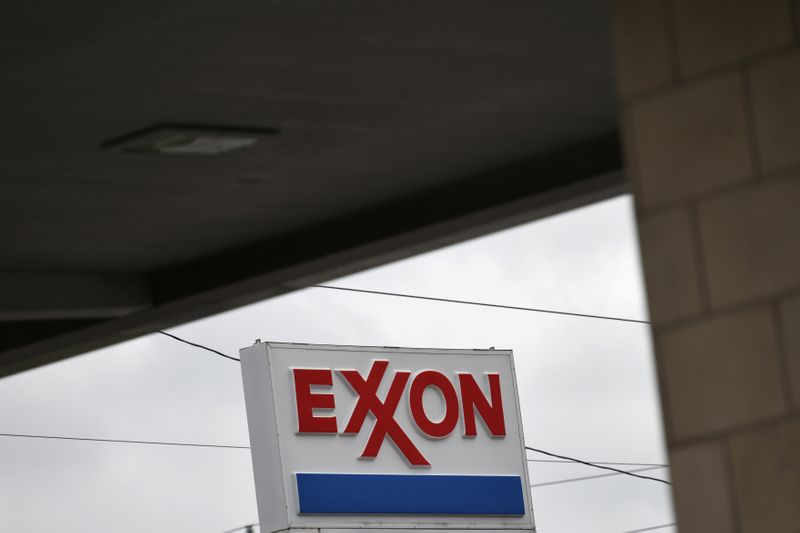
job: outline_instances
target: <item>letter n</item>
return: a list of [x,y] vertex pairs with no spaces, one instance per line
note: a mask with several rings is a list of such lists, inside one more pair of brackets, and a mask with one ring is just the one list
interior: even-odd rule
[[461,392],[462,406],[464,417],[464,436],[473,437],[477,435],[476,426],[476,410],[483,420],[490,434],[494,437],[501,437],[506,435],[502,397],[500,385],[500,376],[496,373],[489,373],[485,374],[488,379],[491,404],[472,375],[464,373],[458,375]]

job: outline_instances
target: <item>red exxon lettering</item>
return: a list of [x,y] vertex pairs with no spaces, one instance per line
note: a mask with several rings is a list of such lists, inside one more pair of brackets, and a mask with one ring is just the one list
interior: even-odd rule
[[335,416],[318,416],[314,414],[314,409],[333,409],[335,405],[334,394],[327,393],[312,392],[311,387],[315,385],[332,386],[332,371],[327,369],[294,368],[293,372],[298,420],[298,433],[337,433],[337,424]]
[[[357,370],[336,370],[357,395],[356,404],[343,433],[354,434],[360,432],[368,414],[372,414],[375,422],[360,457],[375,458],[387,436],[412,466],[427,466],[431,465],[396,420],[395,415],[407,385],[411,381],[408,395],[410,413],[418,429],[431,438],[444,438],[452,433],[462,412],[464,417],[464,438],[477,436],[476,418],[479,414],[492,437],[504,437],[506,433],[499,373],[485,373],[488,384],[488,396],[472,374],[458,373],[459,391],[449,377],[436,370],[422,370],[411,380],[411,372],[395,371],[386,396],[382,401],[378,396],[378,391],[388,368],[388,360],[374,360],[365,378]],[[333,387],[333,371],[329,369],[307,368],[293,368],[293,372],[299,433],[337,433],[337,418],[333,415],[314,414],[317,409],[335,409],[335,399],[332,392],[312,391],[312,387]],[[429,387],[435,387],[444,400],[445,412],[439,421],[432,420],[425,411],[424,394]],[[458,391],[462,395],[459,407]]]
[[461,392],[465,431],[464,435],[470,437],[477,436],[475,416],[475,409],[480,414],[488,430],[493,437],[504,436],[506,435],[502,397],[500,386],[500,376],[496,373],[489,373],[485,374],[488,379],[491,402],[487,399],[474,377],[470,374],[460,373],[458,376]]
[[388,360],[374,360],[366,380],[355,370],[342,370],[338,371],[358,396],[357,404],[343,433],[359,433],[367,414],[371,412],[376,420],[361,457],[375,458],[385,438],[388,435],[412,466],[429,466],[430,464],[422,455],[395,419],[394,415],[403,393],[404,388],[412,373],[405,371],[396,371],[385,399],[381,401],[376,394],[388,366]]
[[[409,405],[412,416],[419,429],[425,434],[431,437],[438,438],[446,437],[455,429],[459,418],[459,409],[456,391],[451,381],[446,376],[439,372],[431,370],[427,370],[419,373],[413,380],[409,393]],[[443,418],[437,422],[431,421],[424,410],[423,396],[425,391],[428,387],[434,387],[439,389],[445,401],[445,412]]]

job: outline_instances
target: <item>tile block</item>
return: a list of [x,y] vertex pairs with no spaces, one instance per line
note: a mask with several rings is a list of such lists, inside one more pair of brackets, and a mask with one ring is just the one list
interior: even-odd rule
[[784,348],[787,360],[793,407],[800,412],[800,295],[782,303],[780,308]]
[[728,533],[734,530],[733,523],[733,506],[730,500],[730,487],[732,483],[727,474],[723,449],[721,443],[711,443],[682,448],[672,451],[670,455],[671,472],[674,489],[674,504],[681,533]]
[[624,97],[664,85],[673,79],[672,53],[669,32],[669,16],[666,0],[611,0],[612,34],[615,55],[617,88],[620,95]]
[[642,254],[642,259],[650,308],[651,321],[656,325],[672,320],[695,315],[701,311],[702,305],[699,276],[700,270],[693,242],[695,232],[691,225],[688,211],[685,207],[640,217],[638,222]]
[[649,207],[663,203],[692,197],[728,184],[748,179],[753,175],[752,164],[746,131],[743,84],[738,74],[725,75],[683,86],[653,98],[635,103],[631,108],[631,126],[634,137],[636,167],[633,178],[639,181],[642,207]]
[[760,183],[756,186],[723,195],[700,204],[699,217],[711,302],[716,306],[738,303],[800,286],[800,175]]
[[769,172],[789,167],[800,166],[800,49],[790,53],[766,60],[753,68],[750,77],[757,143],[762,170]]
[[790,44],[794,38],[790,5],[787,0],[674,0],[675,26],[679,61],[682,73],[689,74],[745,60],[760,53]]
[[786,412],[776,335],[771,313],[765,308],[757,308],[732,315],[709,320],[661,335],[660,342],[662,365],[664,370],[673,434],[669,436],[672,441],[731,428]]
[[794,419],[778,426],[747,433],[733,439],[731,443],[735,483],[743,533],[795,533],[800,530],[800,420]]

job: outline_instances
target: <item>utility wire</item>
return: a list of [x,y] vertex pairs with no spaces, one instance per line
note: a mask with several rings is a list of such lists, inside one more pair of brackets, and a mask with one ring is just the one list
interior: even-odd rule
[[674,527],[678,525],[675,523],[666,524],[657,526],[650,527],[639,529],[629,530],[622,533],[640,533],[652,531],[669,527]]
[[161,330],[157,332],[173,339],[191,346],[199,348],[208,351],[225,358],[235,361],[240,361],[240,359],[223,353],[219,351],[209,347],[186,340],[175,335]]
[[259,527],[259,523],[252,523],[254,524],[250,524],[242,526],[222,532],[223,533],[233,533],[244,530],[248,532],[252,531],[254,527]]
[[[533,312],[634,323],[649,324],[649,321],[635,319],[516,306],[408,294],[324,285],[319,284],[311,287],[326,289],[440,302]],[[644,463],[629,463],[589,462],[526,446],[527,450],[557,458],[561,460],[544,460],[528,459],[529,462],[576,463],[612,471],[615,473],[562,480],[531,485],[533,487],[540,487],[607,477],[617,475],[624,475],[656,481],[671,485],[668,481],[652,477],[639,475],[634,473],[667,467],[668,466]],[[7,433],[0,433],[0,437],[28,438],[90,442],[150,445],[227,449],[251,449],[245,446],[157,441],[76,437]],[[240,359],[203,345],[192,342],[160,329],[158,332],[177,341],[215,354],[238,363]],[[648,465],[648,467],[629,471],[619,470],[605,465]],[[623,533],[641,533],[677,525],[673,523],[647,528],[627,531]],[[233,533],[244,530],[251,530],[259,524],[250,524],[222,532]]]
[[526,449],[531,451],[549,456],[574,462],[601,469],[608,470],[627,475],[638,478],[660,482],[665,484],[672,485],[669,481],[657,478],[642,475],[623,470],[618,469],[608,466],[601,465],[566,456],[556,454],[542,450],[527,446],[525,446]]
[[482,302],[434,297],[428,296],[363,289],[317,284],[309,287],[369,294],[398,297],[431,301],[505,309],[523,311],[580,317],[634,323],[649,324],[649,321],[636,319],[562,311],[497,304],[486,302]]
[[[628,530],[621,533],[643,533],[660,529],[677,526],[677,523],[672,523],[640,529],[632,530]],[[235,533],[239,531],[245,530],[248,528],[259,527],[259,523],[255,523],[224,531],[223,533]]]
[[[649,321],[628,318],[560,311],[545,309],[505,305],[483,302],[442,298],[436,297],[372,290],[317,284],[310,287],[325,289],[405,298],[456,304],[469,305],[503,309],[542,313],[569,316],[635,323],[649,324]],[[159,329],[159,333],[182,343],[205,350],[233,361],[240,361],[240,359],[204,345],[192,342]]]
[[[668,467],[671,466],[667,464],[655,463],[620,462],[611,462],[589,461],[594,465],[604,465],[627,466],[657,467]],[[574,463],[574,461],[568,460],[562,460],[532,459],[528,458],[526,462],[537,463]]]
[[[0,437],[25,438],[105,443],[186,447],[249,450],[249,446],[181,442],[169,441],[159,441],[124,439],[99,438],[32,434],[10,433],[0,433]],[[563,483],[585,479],[592,479],[609,475],[623,474],[670,484],[668,481],[636,474],[637,471],[651,470],[666,467],[660,465],[629,471],[620,470],[594,463],[561,456],[526,446],[526,449],[563,459],[567,462],[578,463],[615,472],[615,474],[609,474],[602,476],[591,476],[538,484],[533,486],[542,486],[559,483]]]
[[168,446],[190,447],[207,448],[238,449],[250,449],[250,446],[244,446],[213,444],[191,443],[180,442],[158,441],[133,440],[123,439],[96,438],[61,436],[30,434],[4,433],[0,433],[0,437],[30,438],[43,439],[60,440],[94,442],[109,443],[134,444]]
[[[92,437],[69,437],[61,435],[40,435],[28,433],[0,433],[0,437],[7,437],[31,439],[64,440],[87,442],[102,442],[114,444],[143,444],[153,446],[181,446],[193,448],[216,448],[232,450],[249,450],[251,446],[238,446],[231,444],[207,444],[192,442],[182,442],[153,440],[107,439]],[[593,463],[554,454],[526,446],[525,448],[532,451],[566,459],[558,463],[578,463],[615,472],[615,474],[604,474],[608,475],[625,474],[636,477],[669,483],[661,479],[638,475],[634,473],[646,470],[654,470],[668,466],[666,465],[658,465],[636,470],[629,471],[603,466],[599,463]],[[536,486],[540,486],[558,483],[565,483],[572,480],[562,480],[562,481],[537,484]],[[584,479],[592,479],[605,476],[589,476]],[[634,463],[610,463],[614,464],[636,464]],[[579,481],[578,477],[574,481]]]
[[[595,463],[560,455],[555,454],[534,448],[526,446],[525,449],[560,459],[569,462],[578,463],[627,475],[643,479],[653,480],[667,484],[671,484],[670,482],[660,479],[647,476],[643,476],[629,471],[621,470],[599,463]],[[163,331],[159,331],[159,333],[191,346],[206,350],[226,358],[236,361],[240,361],[240,359],[230,356],[206,346],[189,341]],[[363,292],[359,289],[353,289],[318,285],[316,287]],[[90,440],[103,441],[100,439],[85,439],[62,437],[48,437],[51,438],[60,438],[68,440]],[[231,446],[224,446],[195,444],[192,446],[221,447],[233,447]],[[402,296],[409,296],[391,293],[379,293],[375,291],[363,291],[364,292],[374,292],[378,294],[386,294]],[[0,434],[0,436],[19,436],[21,435]],[[149,444],[155,443],[142,441],[136,443]],[[172,443],[172,445],[182,445],[179,443]],[[106,441],[115,442],[111,438]],[[39,438],[48,438],[46,435]],[[623,463],[609,463],[612,464],[625,464]],[[418,298],[429,299],[426,297],[420,297]],[[629,321],[628,319],[617,319]],[[652,465],[655,466],[663,466],[661,465]]]
[[[623,475],[617,471],[612,473],[572,478],[540,483],[532,484],[531,487],[536,488],[541,487],[588,480],[603,478],[614,476]],[[664,466],[652,466],[654,467],[649,467],[634,469],[627,472],[628,473],[655,470],[665,468]]]

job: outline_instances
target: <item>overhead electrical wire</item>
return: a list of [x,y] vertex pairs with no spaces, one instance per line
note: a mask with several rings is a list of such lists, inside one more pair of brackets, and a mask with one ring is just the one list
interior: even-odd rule
[[189,443],[183,442],[159,441],[120,439],[83,437],[63,436],[32,434],[6,433],[0,433],[0,437],[28,438],[57,440],[74,441],[94,442],[103,443],[130,444],[185,447],[208,448],[237,449],[250,449],[249,446],[226,445],[220,444]]
[[[673,527],[678,525],[675,523],[670,523],[672,524],[667,524],[645,528],[644,529],[628,530],[621,533],[642,533],[668,527]],[[240,531],[245,530],[249,527],[259,527],[259,523],[255,523],[222,532],[223,533],[234,533]]]
[[240,361],[240,359],[236,357],[223,353],[215,349],[196,343],[187,340],[170,333],[161,330],[157,332],[175,340],[194,347],[205,350],[225,358],[235,361]]
[[[507,305],[474,301],[434,297],[419,295],[324,285],[318,284],[310,287],[332,290],[424,300],[437,302],[540,313],[642,324],[649,324],[650,321],[628,318]],[[636,472],[667,468],[665,464],[623,462],[619,463],[605,462],[591,462],[556,454],[531,447],[525,446],[527,450],[557,458],[559,460],[547,460],[527,459],[528,462],[547,463],[576,463],[611,471],[614,473],[560,480],[530,485],[534,488],[601,478],[619,475],[625,475],[672,485],[669,481],[637,474]],[[31,438],[40,439],[108,443],[227,449],[250,449],[250,446],[139,440],[79,437],[10,433],[0,433],[0,437]],[[158,333],[190,346],[201,349],[230,360],[239,362],[240,358],[235,357],[201,344],[190,341],[159,329]],[[623,533],[642,533],[677,525],[673,523],[642,529],[630,530]],[[229,530],[222,533],[233,533],[258,527],[257,522]],[[626,471],[604,465],[638,466],[642,465],[647,467]]]
[[[598,465],[630,466],[655,467],[668,467],[671,465],[660,463],[649,463],[627,462],[612,462],[592,461],[588,461],[593,464]],[[573,463],[575,462],[570,460],[542,459],[534,459],[528,458],[526,462],[539,463]]]
[[653,526],[640,529],[628,530],[622,533],[641,533],[658,530],[659,529],[663,529],[669,527],[677,527],[677,523],[671,523],[669,524],[665,524],[657,526]]
[[[649,321],[622,317],[581,313],[519,306],[515,306],[485,302],[444,298],[413,294],[372,290],[349,287],[334,286],[321,284],[315,284],[308,287],[374,295],[388,296],[464,305],[468,305],[502,309],[550,314],[615,321],[644,324],[649,324]],[[182,338],[174,334],[161,330],[157,332],[182,343],[205,350],[225,358],[235,361],[240,361],[240,359],[217,350]]]
[[[621,472],[612,472],[612,473],[572,478],[546,482],[532,484],[531,487],[535,488],[568,483],[602,478],[623,475]],[[638,468],[625,472],[627,473],[631,473],[655,470],[659,469],[668,468],[665,466],[653,466],[651,467]]]
[[[219,448],[233,450],[249,450],[251,446],[239,446],[232,444],[209,444],[193,442],[182,442],[155,440],[111,439],[95,437],[78,437],[59,435],[44,435],[29,433],[0,433],[0,437],[7,437],[29,439],[61,440],[89,442],[101,442],[113,444],[141,444],[153,446],[183,446],[193,448]],[[568,458],[559,462],[577,463],[613,471],[617,474],[626,474],[668,483],[662,479],[652,478],[637,475],[627,471],[601,466],[607,463],[594,463],[577,459]],[[556,455],[525,446],[526,449],[555,456]],[[664,468],[668,465],[659,465],[646,468],[652,470],[658,468]],[[610,463],[614,464],[636,464],[634,463]],[[562,480],[565,482],[573,480]],[[597,476],[589,476],[593,478]]]
[[466,300],[443,298],[420,295],[363,289],[319,284],[309,286],[309,287],[367,294],[388,296],[456,304],[478,306],[503,309],[550,314],[624,322],[644,324],[649,324],[649,321],[637,319],[563,311],[547,309],[516,306]]
[[531,451],[560,459],[567,460],[601,469],[608,470],[638,478],[655,481],[670,485],[671,483],[665,480],[648,476],[645,476],[628,471],[622,470],[608,466],[598,464],[566,456],[556,454],[528,446],[525,446],[525,449]]
[[[527,450],[546,455],[565,461],[582,464],[589,466],[635,477],[659,482],[667,484],[672,484],[665,480],[648,476],[643,476],[630,471],[621,470],[604,464],[586,461],[556,454],[528,446],[524,446]],[[197,343],[192,342],[162,331],[158,331],[161,333],[180,342],[184,343],[197,348],[206,350],[216,354],[236,361],[240,360],[213,349]],[[14,436],[9,434],[0,434],[0,436]],[[660,467],[667,465],[651,465]],[[622,464],[620,463],[609,463],[612,464]],[[76,438],[75,440],[82,440]]]
[[[102,443],[150,445],[163,446],[205,448],[227,449],[248,450],[250,446],[182,442],[102,438],[49,435],[16,433],[0,433],[0,437],[41,439],[50,440],[75,441]],[[590,462],[549,453],[526,446],[526,449],[566,459],[571,462],[613,471],[615,473],[598,476],[588,476],[584,478],[575,478],[532,485],[536,487],[602,477],[623,474],[670,484],[669,482],[661,479],[638,475],[634,472],[663,468],[667,466],[654,466],[630,471],[620,470]]]
[[259,523],[252,523],[254,524],[249,524],[225,531],[221,533],[234,533],[240,531],[252,531],[254,527],[259,527]]

